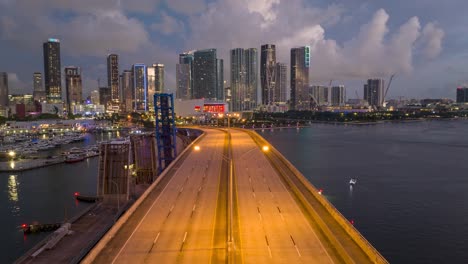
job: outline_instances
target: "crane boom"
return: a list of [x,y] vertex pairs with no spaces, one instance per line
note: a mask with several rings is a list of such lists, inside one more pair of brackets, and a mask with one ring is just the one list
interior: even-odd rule
[[384,94],[383,100],[385,101],[385,99],[389,90],[390,86],[395,75],[396,74],[392,74],[389,80],[389,82],[387,86],[386,90]]

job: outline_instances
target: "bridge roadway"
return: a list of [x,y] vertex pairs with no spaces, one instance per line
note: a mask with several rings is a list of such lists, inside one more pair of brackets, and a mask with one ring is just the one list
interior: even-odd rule
[[[231,263],[373,263],[363,253],[351,254],[353,259],[341,256],[335,245],[324,234],[297,199],[280,174],[263,152],[260,145],[247,133],[241,130],[230,130],[234,181],[233,238],[232,247],[227,242],[229,224],[228,192],[229,160],[229,138],[225,132],[213,129],[203,129],[206,135],[196,144],[200,146],[199,152],[192,148],[180,163],[175,166],[173,175],[166,177],[165,183],[160,183],[159,195],[149,196],[146,206],[142,205],[123,225],[115,235],[104,247],[96,258],[85,263]],[[345,234],[342,240],[351,241]]]

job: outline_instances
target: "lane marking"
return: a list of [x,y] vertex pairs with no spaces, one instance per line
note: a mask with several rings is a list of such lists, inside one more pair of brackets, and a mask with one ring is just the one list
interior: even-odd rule
[[268,239],[266,235],[265,234],[265,239],[267,246],[270,258],[272,258],[272,254]]
[[299,250],[297,246],[295,244],[295,248],[297,252],[299,257],[301,257],[300,251]]
[[158,239],[160,235],[160,233],[159,231],[154,241],[153,242],[153,243],[148,251],[149,254],[152,250]]

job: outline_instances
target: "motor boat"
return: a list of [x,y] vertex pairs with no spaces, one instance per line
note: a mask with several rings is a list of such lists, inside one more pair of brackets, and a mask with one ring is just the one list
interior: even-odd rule
[[350,185],[353,186],[357,183],[357,179],[355,178],[351,178],[349,182]]

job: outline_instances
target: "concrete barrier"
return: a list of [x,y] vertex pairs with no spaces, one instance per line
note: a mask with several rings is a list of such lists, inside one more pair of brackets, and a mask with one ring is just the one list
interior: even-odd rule
[[193,145],[200,141],[205,135],[203,132],[202,134],[181,152],[177,157],[162,173],[158,178],[143,194],[124,214],[114,225],[93,248],[86,256],[81,263],[85,264],[92,263],[108,243],[115,235],[120,229],[139,207],[142,203],[155,188],[157,185],[166,175],[185,153],[189,151]]
[[[337,222],[369,258],[373,262],[379,264],[387,264],[389,263],[362,235],[327,199],[318,193],[318,191],[297,168],[293,165],[276,149],[270,144],[262,137],[256,133],[251,131],[248,131],[249,134],[254,136],[261,140],[263,144],[267,144],[274,153],[276,155],[283,160],[284,164],[288,167],[300,181],[308,190],[312,195],[326,210]],[[328,230],[323,230],[326,232]]]

